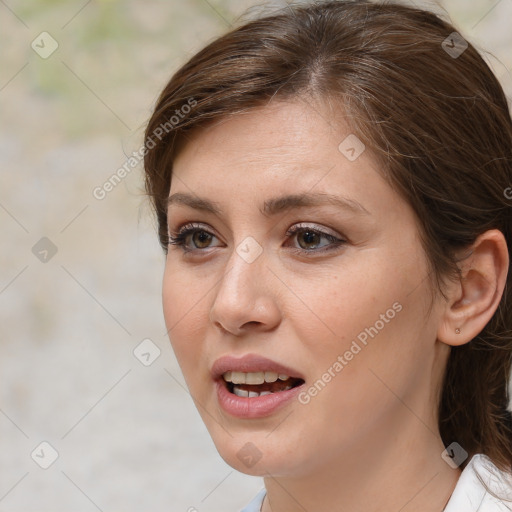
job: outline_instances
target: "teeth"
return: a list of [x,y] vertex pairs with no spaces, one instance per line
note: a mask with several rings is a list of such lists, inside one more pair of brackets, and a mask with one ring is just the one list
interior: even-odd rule
[[[246,382],[246,374],[241,372],[237,372],[233,371],[232,373],[231,371],[231,378],[230,382],[234,383],[235,384],[245,384]],[[224,376],[225,380],[226,378],[226,373]]]
[[256,373],[247,373],[246,376],[246,384],[255,385],[263,384],[265,381],[265,373],[263,372],[258,372]]
[[249,391],[241,389],[236,386],[234,386],[233,391],[234,394],[240,397],[245,397],[245,398],[249,397]]
[[223,374],[223,377],[226,382],[231,382],[234,384],[240,384],[259,385],[265,382],[270,383],[277,381],[279,379],[285,382],[290,377],[285,374],[280,374],[271,371],[261,372],[251,372],[247,373],[234,371],[229,371]]
[[[263,396],[264,396],[274,393],[270,391],[264,391],[260,393],[257,392],[244,390],[239,387],[235,384],[233,387],[233,393],[237,396],[247,398]],[[282,390],[284,391],[288,390],[292,388],[292,386],[287,386]]]

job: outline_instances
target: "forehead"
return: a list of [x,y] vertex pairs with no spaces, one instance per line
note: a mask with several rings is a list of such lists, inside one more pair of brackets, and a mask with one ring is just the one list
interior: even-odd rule
[[[277,159],[282,160],[287,159],[292,166],[295,162],[307,165],[302,156],[318,146],[318,139],[322,138],[330,146],[345,132],[350,133],[347,124],[341,116],[333,117],[333,114],[326,111],[325,105],[301,98],[294,101],[279,101],[223,117],[192,131],[185,140],[181,141],[175,163],[185,157],[189,158],[194,154],[194,158],[218,156],[232,160],[255,158],[265,160],[269,163]],[[333,140],[325,138],[328,132],[332,132]]]
[[299,195],[307,192],[342,196],[348,202],[359,203],[368,211],[375,208],[374,202],[396,201],[398,197],[381,175],[376,161],[352,132],[350,127],[338,113],[337,118],[332,110],[302,101],[290,102],[279,102],[231,117],[227,117],[193,133],[174,161],[170,194],[183,193],[206,197],[217,202],[219,209],[229,200],[243,201],[257,199],[258,208],[269,199],[286,194]]

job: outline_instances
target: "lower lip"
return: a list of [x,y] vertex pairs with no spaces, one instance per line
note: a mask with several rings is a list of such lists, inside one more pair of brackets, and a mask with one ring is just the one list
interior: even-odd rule
[[238,396],[228,391],[225,383],[222,379],[216,381],[217,395],[219,403],[223,410],[233,416],[240,418],[247,419],[260,418],[268,416],[290,403],[300,392],[304,385],[302,384],[288,390],[272,393],[268,395],[247,398]]

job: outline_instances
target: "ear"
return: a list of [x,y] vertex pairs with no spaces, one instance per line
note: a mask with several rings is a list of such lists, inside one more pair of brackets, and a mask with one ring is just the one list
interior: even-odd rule
[[494,229],[487,231],[479,236],[471,247],[469,256],[460,263],[461,273],[461,279],[454,283],[450,283],[447,294],[448,300],[445,305],[437,335],[438,340],[452,346],[462,345],[470,341],[480,333],[493,316],[500,302],[505,286],[509,265],[509,256],[506,241],[501,231]]

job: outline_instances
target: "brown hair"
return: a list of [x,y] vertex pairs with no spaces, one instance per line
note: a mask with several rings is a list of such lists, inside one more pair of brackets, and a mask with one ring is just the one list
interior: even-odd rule
[[[512,255],[512,228],[511,201],[506,192],[512,185],[512,122],[503,90],[488,66],[471,44],[467,46],[451,25],[430,12],[400,5],[340,0],[293,6],[248,22],[208,44],[177,71],[161,93],[146,130],[146,189],[156,212],[161,246],[167,251],[167,201],[172,175],[172,162],[191,130],[203,127],[213,121],[267,104],[271,99],[290,100],[306,94],[325,100],[338,100],[350,121],[350,127],[379,160],[384,175],[412,206],[418,218],[424,248],[432,271],[432,282],[440,292],[445,278],[456,279],[460,276],[455,253],[470,246],[480,234],[495,227],[506,236],[508,251]],[[508,382],[512,359],[511,272],[496,313],[478,336],[465,345],[451,348],[439,402],[439,428],[445,447],[456,441],[471,455],[485,453],[500,470],[512,471],[512,416],[508,408]],[[161,128],[173,116],[187,112],[164,134]]]

